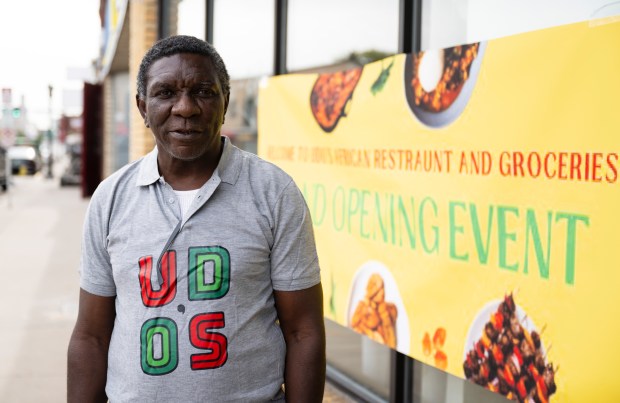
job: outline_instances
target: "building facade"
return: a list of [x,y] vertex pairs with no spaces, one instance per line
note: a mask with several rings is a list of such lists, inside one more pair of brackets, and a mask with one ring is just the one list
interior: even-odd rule
[[[193,35],[211,42],[226,61],[231,77],[231,98],[223,131],[237,146],[257,153],[257,125],[258,89],[263,78],[284,74],[339,71],[393,55],[446,48],[586,20],[606,2],[573,1],[568,8],[559,0],[549,1],[543,5],[531,0],[516,5],[506,1],[410,0],[320,0],[101,0],[102,46],[98,69],[103,122],[100,157],[102,176],[106,177],[125,164],[147,154],[154,146],[154,140],[135,107],[136,77],[140,61],[147,49],[157,40],[175,34]],[[389,348],[327,319],[328,343],[328,375],[329,379],[360,401],[395,402],[504,402],[503,397]]]

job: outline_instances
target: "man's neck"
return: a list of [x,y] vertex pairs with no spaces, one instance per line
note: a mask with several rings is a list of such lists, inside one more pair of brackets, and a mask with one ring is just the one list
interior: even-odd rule
[[164,177],[167,183],[175,190],[191,190],[198,189],[204,185],[212,176],[219,163],[223,151],[224,145],[222,141],[222,145],[218,153],[214,155],[204,155],[198,159],[190,161],[186,161],[174,159],[162,163],[158,154],[158,166],[160,174]]

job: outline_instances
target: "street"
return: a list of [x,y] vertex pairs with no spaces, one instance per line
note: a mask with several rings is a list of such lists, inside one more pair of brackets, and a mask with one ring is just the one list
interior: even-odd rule
[[77,313],[77,302],[79,286],[78,271],[81,229],[88,200],[81,198],[80,187],[59,187],[58,175],[53,179],[46,179],[43,172],[33,176],[15,176],[9,191],[0,193],[0,274],[3,286],[0,295],[0,320],[2,324],[0,334],[0,345],[4,346],[0,351],[0,401],[7,403],[61,402],[66,401],[66,353],[68,342]]

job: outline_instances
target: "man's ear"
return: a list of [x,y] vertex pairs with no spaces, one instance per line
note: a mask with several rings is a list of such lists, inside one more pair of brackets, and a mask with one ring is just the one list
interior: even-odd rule
[[225,117],[229,103],[230,96],[230,92],[226,95],[225,100],[225,102],[223,116],[222,123],[223,125],[225,121]]
[[143,118],[145,118],[146,114],[146,108],[145,101],[142,99],[140,97],[137,93],[136,96],[136,104],[140,113]]
[[141,115],[144,120],[146,127],[149,127],[149,125],[146,118],[146,105],[144,100],[140,98],[140,97],[137,93],[136,96],[136,104]]

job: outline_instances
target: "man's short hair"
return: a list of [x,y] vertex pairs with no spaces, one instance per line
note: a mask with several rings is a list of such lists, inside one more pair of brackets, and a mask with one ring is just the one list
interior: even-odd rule
[[141,62],[137,77],[137,94],[140,99],[144,99],[146,94],[148,71],[153,63],[162,58],[182,53],[190,53],[202,55],[208,57],[213,64],[225,95],[228,95],[230,91],[230,78],[223,60],[219,54],[212,45],[205,41],[192,36],[182,35],[177,35],[165,38],[158,41],[147,51]]

